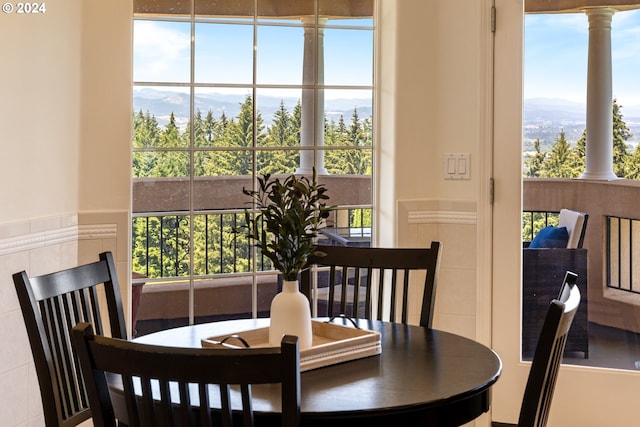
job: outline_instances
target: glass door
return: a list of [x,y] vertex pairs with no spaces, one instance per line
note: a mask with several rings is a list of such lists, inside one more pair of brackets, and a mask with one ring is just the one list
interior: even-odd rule
[[[500,355],[504,364],[503,375],[496,385],[493,401],[492,417],[495,422],[513,423],[517,421],[522,394],[531,364],[522,358],[521,350],[522,276],[522,157],[522,145],[515,141],[522,141],[523,109],[512,106],[523,106],[524,1],[496,0],[498,18],[495,42],[495,103],[494,176],[495,182],[493,268],[493,347]],[[640,384],[640,378],[636,371],[607,367],[588,367],[573,363],[562,366],[551,409],[549,426],[587,426],[637,425],[637,415],[634,408],[635,392]],[[607,292],[604,285],[591,292],[585,302]],[[590,216],[589,221],[602,222],[606,218]],[[591,275],[589,280],[600,279]]]

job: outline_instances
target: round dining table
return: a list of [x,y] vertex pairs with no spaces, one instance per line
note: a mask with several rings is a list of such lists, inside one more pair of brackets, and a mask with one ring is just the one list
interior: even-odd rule
[[[489,410],[491,402],[491,388],[501,374],[502,364],[497,354],[489,348],[468,338],[439,330],[397,323],[355,319],[355,325],[364,330],[372,330],[380,333],[382,350],[380,354],[318,368],[301,373],[301,421],[303,426],[351,426],[392,425],[403,426],[414,425],[461,426]],[[178,347],[200,347],[202,339],[266,327],[270,319],[244,319],[193,325],[165,330],[136,338],[135,342]],[[277,419],[280,401],[279,388],[254,389],[254,408],[257,426],[261,416],[265,419]],[[336,319],[334,323],[351,324],[344,319]]]

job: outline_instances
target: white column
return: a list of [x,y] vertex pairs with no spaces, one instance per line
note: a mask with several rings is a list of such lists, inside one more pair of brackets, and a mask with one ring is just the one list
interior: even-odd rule
[[612,83],[611,36],[611,21],[615,10],[608,8],[593,8],[585,11],[589,21],[589,38],[588,55],[586,123],[587,132],[586,139],[586,167],[581,179],[608,180],[614,180],[618,178],[613,171],[613,142]]
[[[324,146],[324,89],[321,88],[324,83],[324,33],[322,28],[318,28],[316,33],[315,28],[304,26],[303,83],[301,106],[301,147],[314,147],[314,140],[318,147]],[[324,151],[300,150],[300,163],[296,174],[311,174],[314,163],[317,174],[327,174],[324,164]],[[315,17],[302,18],[302,24],[314,23]],[[317,74],[317,80],[313,78]]]

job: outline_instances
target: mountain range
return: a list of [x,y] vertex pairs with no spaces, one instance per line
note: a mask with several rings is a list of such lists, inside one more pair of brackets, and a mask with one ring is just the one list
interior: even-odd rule
[[[586,126],[586,104],[559,99],[545,98],[524,99],[523,118],[523,142],[525,152],[531,149],[536,138],[540,138],[543,151],[551,146],[562,130],[567,138],[572,144],[579,139]],[[155,116],[161,126],[165,126],[172,112],[179,126],[185,128],[190,109],[190,98],[188,92],[180,92],[155,88],[143,88],[134,90],[133,105],[135,111],[149,112]],[[194,107],[205,115],[210,109],[215,119],[219,119],[224,112],[228,118],[236,117],[245,98],[245,94],[201,93],[194,96]],[[351,121],[352,115],[356,107],[360,120],[372,114],[371,101],[367,99],[341,98],[343,99],[325,99],[326,116],[328,120],[338,121],[341,115],[347,124]],[[280,97],[258,93],[257,105],[265,124],[269,126],[282,101],[290,114],[300,99],[293,97]],[[640,105],[632,106],[621,105],[623,119],[634,136],[628,141],[632,146],[640,143]]]
[[[524,124],[544,122],[556,122],[560,121],[585,123],[586,105],[583,103],[574,102],[561,99],[549,98],[532,98],[524,100]],[[627,124],[631,123],[640,124],[640,105],[632,106],[627,106],[621,105],[621,111],[624,120]]]
[[[561,131],[565,132],[566,139],[571,143],[577,142],[586,128],[586,104],[559,99],[545,98],[534,98],[524,100],[523,121],[523,151],[528,152],[533,150],[533,143],[536,139],[540,139],[541,145],[541,151],[548,151],[559,135]],[[640,142],[640,106],[630,106],[620,105],[620,112],[624,121],[632,134],[631,138],[627,142],[632,149]]]
[[[141,111],[144,113],[148,112],[155,115],[160,125],[164,126],[168,121],[170,114],[173,113],[179,125],[185,125],[190,111],[190,93],[184,92],[165,91],[152,88],[145,88],[133,92],[133,107],[135,112]],[[205,116],[210,109],[215,119],[219,119],[224,111],[228,119],[237,116],[245,99],[245,94],[201,93],[194,96],[194,107]],[[355,108],[361,120],[372,115],[371,100],[342,98],[344,99],[325,99],[326,115],[328,119],[338,121],[341,115],[348,126]],[[280,103],[284,104],[290,114],[300,98],[263,95],[258,91],[257,106],[264,121],[265,125],[270,125],[275,112],[280,109]]]

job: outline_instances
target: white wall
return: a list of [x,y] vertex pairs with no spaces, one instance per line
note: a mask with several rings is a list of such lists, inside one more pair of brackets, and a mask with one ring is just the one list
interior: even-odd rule
[[[437,327],[476,338],[477,277],[476,264],[477,252],[476,247],[478,190],[481,177],[478,166],[479,150],[486,142],[483,138],[483,127],[487,117],[481,107],[484,101],[481,96],[490,75],[483,73],[481,53],[485,48],[481,44],[491,37],[483,37],[482,13],[489,13],[488,2],[468,1],[437,1],[405,0],[401,2],[380,2],[381,62],[377,68],[380,99],[378,119],[380,126],[378,141],[381,145],[379,187],[386,190],[380,196],[381,245],[426,246],[434,239],[444,243],[437,295],[435,322]],[[465,152],[471,155],[471,179],[466,181],[444,181],[443,176],[443,155],[448,152]]]
[[82,68],[80,133],[81,137],[78,192],[79,207],[78,220],[80,227],[78,263],[87,263],[95,260],[99,252],[109,250],[113,252],[127,315],[130,290],[130,276],[131,192],[132,60],[132,0],[109,1],[91,0],[82,3]]
[[123,296],[127,296],[130,187],[131,37],[131,0],[112,2],[93,0],[71,0],[63,2],[47,2],[47,11],[40,15],[0,14],[0,39],[4,41],[0,71],[0,123],[3,130],[0,146],[0,288],[0,426],[43,426],[41,402],[31,354],[11,275],[23,269],[34,275],[41,274],[96,260],[99,252],[110,249],[116,258]]
[[76,2],[58,2],[43,15],[0,14],[0,35],[4,43],[0,73],[0,116],[2,132],[0,148],[0,198],[1,202],[0,223],[20,220],[25,218],[45,216],[50,213],[76,212],[78,208],[78,183],[80,132],[81,60],[81,11]]
[[80,163],[79,206],[81,212],[112,211],[128,211],[131,201],[131,122],[132,100],[131,84],[132,80],[132,0],[104,1],[92,0],[83,3],[82,12],[83,34],[82,47],[82,94]]

